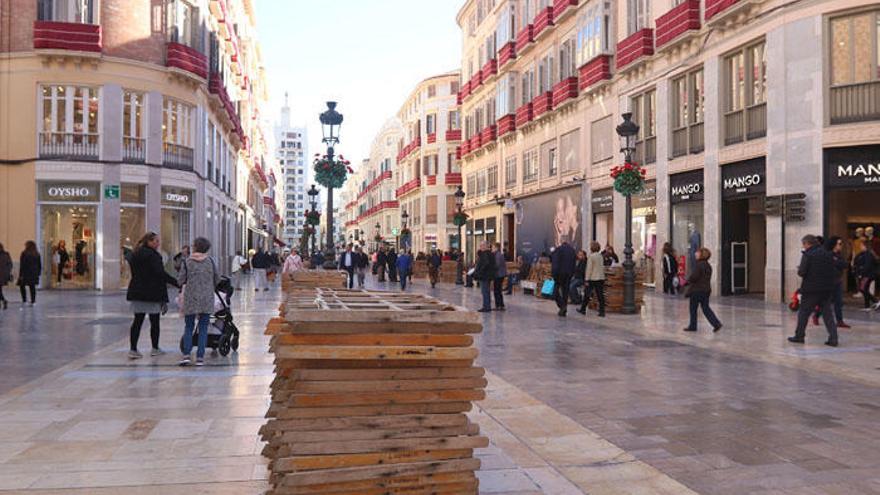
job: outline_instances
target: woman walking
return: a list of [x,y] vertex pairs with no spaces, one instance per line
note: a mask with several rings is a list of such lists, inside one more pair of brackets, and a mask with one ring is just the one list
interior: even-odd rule
[[598,242],[593,241],[590,246],[591,253],[586,259],[584,277],[587,287],[578,312],[585,315],[588,306],[593,293],[595,293],[598,301],[598,311],[597,316],[601,317],[605,317],[606,302],[605,297],[605,271],[604,258],[600,251],[601,247]]
[[55,249],[54,255],[54,259],[57,269],[57,283],[61,285],[63,273],[69,262],[70,258],[66,248],[66,242],[61,239]]
[[178,278],[178,282],[182,287],[182,311],[185,321],[183,357],[179,364],[184,367],[190,365],[193,342],[193,331],[198,318],[198,345],[196,366],[203,366],[205,350],[207,343],[207,329],[211,314],[214,310],[215,288],[220,280],[214,260],[207,255],[212,244],[207,239],[200,237],[193,242],[192,249],[193,253],[181,264],[181,268]]
[[864,301],[864,308],[869,310],[876,301],[871,291],[871,285],[874,280],[877,260],[866,242],[861,245],[861,251],[856,256],[853,263],[854,271],[857,279],[859,291],[863,295]]
[[3,293],[3,287],[12,280],[12,273],[13,265],[11,257],[2,244],[0,244],[0,306],[5,311],[8,307],[8,302]]
[[677,287],[675,281],[678,276],[678,263],[675,255],[675,251],[669,242],[665,242],[662,249],[663,256],[662,259],[663,283],[663,293],[668,294],[675,295],[677,291]]
[[23,310],[26,303],[26,287],[29,291],[31,300],[30,306],[34,306],[36,294],[36,286],[39,282],[39,278],[42,270],[42,262],[36,245],[34,241],[27,241],[24,250],[20,256],[18,284],[20,289]]
[[688,284],[685,290],[685,295],[690,298],[690,321],[688,326],[683,331],[693,332],[697,331],[697,310],[700,306],[706,318],[713,327],[713,331],[717,332],[722,328],[722,324],[709,306],[709,297],[711,293],[711,284],[712,270],[711,266],[708,262],[711,256],[711,251],[704,247],[697,249],[696,256],[696,263],[692,271],[687,280]]
[[295,248],[285,259],[282,270],[282,275],[291,275],[295,272],[303,269],[303,262],[298,252]]
[[126,298],[130,303],[134,318],[133,322],[130,328],[130,350],[128,355],[129,359],[139,359],[144,356],[137,349],[140,334],[146,315],[149,315],[152,350],[150,356],[157,356],[165,353],[159,348],[160,328],[160,315],[167,310],[168,296],[167,285],[179,286],[177,280],[168,274],[163,267],[162,258],[157,250],[160,244],[159,236],[153,232],[148,232],[139,241],[130,257],[130,262],[132,277],[127,292]]

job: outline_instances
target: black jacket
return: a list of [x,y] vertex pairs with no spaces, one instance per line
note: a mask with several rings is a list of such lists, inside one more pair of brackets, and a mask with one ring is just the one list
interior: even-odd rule
[[489,250],[480,250],[478,254],[474,272],[472,276],[475,280],[486,281],[492,280],[495,278],[496,270],[494,254]]
[[687,296],[698,293],[711,294],[711,288],[712,268],[708,261],[702,260],[698,260],[695,265],[691,273],[687,278],[688,286],[686,289]]
[[42,264],[39,255],[29,255],[23,252],[20,257],[19,274],[19,285],[36,285],[39,283],[39,279],[42,269]]
[[355,264],[357,268],[366,268],[369,264],[369,258],[367,254],[363,252],[359,252],[361,253],[357,253],[357,258],[356,256]]
[[169,302],[167,285],[179,287],[178,281],[164,270],[161,255],[147,245],[134,251],[131,256],[130,262],[132,277],[127,292],[126,300],[131,301],[140,301],[164,303]]
[[386,252],[380,250],[377,255],[377,264],[381,265],[385,265],[387,262],[387,256]]
[[427,261],[428,266],[438,268],[442,265],[442,259],[440,255],[438,254],[433,254],[428,256]]
[[573,275],[575,270],[576,252],[568,243],[563,243],[555,249],[551,255],[552,275],[554,278]]
[[831,253],[820,246],[814,246],[804,252],[798,270],[798,275],[802,278],[802,282],[800,292],[804,294],[813,293],[829,293],[834,289],[838,279],[838,273]]
[[587,263],[586,259],[575,262],[576,264],[574,274],[574,278],[577,278],[583,280],[586,278],[586,269]]
[[870,251],[865,251],[858,254],[854,260],[853,266],[856,276],[874,278],[876,269],[876,259]]
[[5,285],[12,280],[12,275],[13,265],[11,257],[8,252],[2,251],[0,254],[0,286]]
[[252,258],[251,263],[253,268],[258,269],[269,269],[272,265],[272,258],[268,253],[264,252],[257,252]]

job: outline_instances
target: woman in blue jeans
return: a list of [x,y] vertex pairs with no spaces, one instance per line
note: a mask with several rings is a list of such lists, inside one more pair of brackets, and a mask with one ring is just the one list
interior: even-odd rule
[[198,346],[196,366],[203,366],[205,350],[207,343],[207,327],[210,320],[210,316],[214,309],[215,289],[220,279],[215,263],[207,254],[212,244],[207,239],[200,237],[193,242],[191,255],[182,263],[177,282],[182,286],[183,296],[181,311],[185,319],[183,356],[180,365],[185,366],[190,365],[193,342],[193,331],[198,318]]
[[712,270],[711,266],[708,262],[711,256],[711,251],[703,246],[696,251],[696,263],[690,275],[687,280],[686,294],[690,301],[689,309],[690,311],[690,321],[688,326],[683,331],[693,332],[697,331],[697,308],[701,307],[704,315],[716,332],[722,328],[722,324],[709,306],[709,299],[711,292],[711,284]]

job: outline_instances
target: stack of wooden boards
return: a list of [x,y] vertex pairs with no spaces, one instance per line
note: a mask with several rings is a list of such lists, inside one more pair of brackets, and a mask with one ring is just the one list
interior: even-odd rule
[[[623,303],[623,266],[606,267],[605,271],[606,277],[605,286],[606,308],[606,312],[618,313],[622,311]],[[640,310],[643,302],[644,288],[644,270],[636,270],[635,291],[635,305],[637,310]],[[596,298],[592,296],[589,307],[592,309],[598,309],[598,302]]]
[[472,408],[472,401],[484,399],[486,382],[484,369],[473,366],[478,353],[471,335],[483,329],[476,313],[420,295],[335,289],[307,289],[295,287],[286,291],[279,318],[271,320],[265,333],[272,335],[270,348],[275,357],[276,377],[271,386],[271,403],[261,435],[266,443],[264,453],[270,460],[272,495],[314,494],[365,495],[394,494],[437,494],[462,495],[479,493],[475,472],[481,464],[472,451],[489,444],[465,413]]
[[338,287],[343,288],[347,286],[347,273],[333,270],[316,269],[314,270],[299,270],[282,277],[282,289],[286,291],[293,288]]

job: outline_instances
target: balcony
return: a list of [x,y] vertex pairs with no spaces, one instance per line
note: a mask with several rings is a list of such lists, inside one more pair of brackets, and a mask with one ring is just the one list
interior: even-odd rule
[[724,141],[725,145],[733,145],[748,140],[757,139],[766,136],[766,103],[760,103],[744,109],[728,112],[724,116]]
[[490,124],[483,129],[480,134],[481,141],[481,145],[485,146],[496,141],[497,137],[497,129],[496,124]]
[[575,75],[561,80],[553,88],[552,107],[557,108],[562,104],[577,97],[578,95],[578,79]]
[[751,4],[751,0],[705,0],[705,5],[704,18],[706,22],[710,21],[715,22],[719,21],[730,15],[735,13],[743,8],[747,7]]
[[656,48],[667,47],[674,46],[678,42],[688,39],[686,33],[693,31],[697,31],[701,28],[700,15],[700,0],[686,0],[658,18],[656,22]]
[[499,137],[512,133],[516,131],[516,116],[513,114],[507,114],[498,119],[497,124],[497,133]]
[[529,24],[522,29],[517,33],[516,40],[515,49],[518,54],[523,54],[530,46],[534,42],[534,38],[533,25]]
[[519,107],[516,111],[515,123],[516,127],[521,129],[526,125],[533,120],[534,116],[533,111],[533,107],[531,101]]
[[207,79],[207,60],[205,55],[194,49],[182,44],[174,42],[167,42],[166,65],[167,67],[179,70],[189,74],[194,75],[202,79]]
[[430,176],[425,176],[426,181],[426,185],[429,186],[436,185],[437,183],[437,176],[435,175],[428,175]]
[[33,49],[38,50],[59,50],[97,54],[102,53],[102,33],[100,25],[66,22],[44,21],[35,21],[33,25]]
[[468,155],[471,151],[470,144],[470,140],[468,139],[469,140],[464,140],[459,148],[460,152],[459,159],[464,156]]
[[146,153],[146,142],[144,138],[123,137],[123,160],[127,163],[145,163]]
[[480,73],[482,82],[489,82],[498,72],[498,67],[497,60],[493,58],[486,63],[482,68]]
[[98,148],[99,138],[99,134],[65,133],[41,132],[39,138],[39,157],[42,159],[60,159],[76,161],[96,161],[99,157],[99,152]]
[[880,80],[843,86],[831,87],[829,96],[830,124],[843,124],[868,121],[880,120]]
[[377,177],[360,192],[357,197],[358,200],[367,194],[385,180],[392,178],[392,170],[387,170],[381,174]]
[[579,68],[579,83],[578,88],[582,91],[594,88],[602,81],[609,82],[611,78],[610,60],[611,56],[606,54],[597,56]]
[[437,139],[437,134],[435,133],[429,133],[426,138],[427,144],[432,144],[436,143]]
[[445,134],[445,141],[450,142],[461,141],[462,137],[462,131],[459,129],[453,129],[451,130],[447,130]]
[[187,171],[193,171],[193,149],[191,148],[165,142],[163,152],[163,167]]
[[455,150],[455,156],[456,160],[461,160],[462,156],[463,156],[462,151],[462,146],[457,146]]
[[637,32],[618,43],[617,48],[617,59],[616,68],[620,70],[628,66],[632,65],[639,60],[654,55],[653,38],[653,29],[645,28]]
[[537,118],[553,109],[553,91],[547,91],[537,96],[532,102],[532,106],[534,118]]
[[471,151],[475,151],[482,147],[483,143],[482,142],[482,131],[480,131],[475,134],[471,139]]
[[472,78],[470,82],[471,90],[472,93],[480,86],[485,82],[482,78],[482,69],[476,71]]
[[419,189],[421,186],[421,177],[416,178],[411,180],[404,184],[396,190],[395,194],[397,198]]
[[498,67],[504,67],[508,62],[512,62],[516,57],[516,43],[514,40],[503,45],[498,52]]
[[219,73],[212,72],[210,74],[208,87],[209,93],[215,97],[220,106],[224,109],[233,129],[237,129],[240,125],[240,120],[234,105],[229,97],[221,76]]
[[444,177],[444,181],[445,185],[462,185],[462,177],[461,173],[446,173]]
[[579,0],[555,0],[553,3],[553,16],[556,23],[560,23],[571,14],[575,12],[579,2]]
[[533,35],[535,40],[539,39],[545,34],[549,33],[550,29],[554,24],[554,8],[551,6],[539,10],[534,19],[533,24]]

